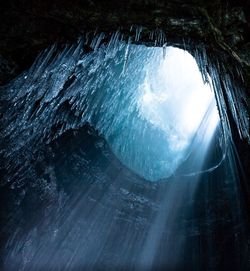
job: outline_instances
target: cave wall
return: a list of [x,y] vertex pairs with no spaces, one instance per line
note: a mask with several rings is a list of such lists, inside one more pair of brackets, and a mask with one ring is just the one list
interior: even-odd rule
[[[250,94],[250,0],[230,0],[226,1],[220,0],[190,0],[186,1],[176,0],[167,1],[139,0],[112,0],[108,1],[100,0],[85,1],[81,0],[74,0],[70,1],[64,0],[12,0],[0,2],[1,15],[0,34],[0,85],[5,84],[30,66],[41,51],[56,42],[61,43],[76,41],[78,37],[89,31],[110,33],[119,29],[126,35],[135,36],[135,32],[130,32],[131,25],[143,26],[143,29],[140,42],[147,44],[149,42],[148,38],[150,30],[161,29],[165,32],[169,44],[178,44],[184,41],[188,42],[192,41],[198,44],[206,44],[209,53],[225,54],[228,58],[228,65],[233,65],[234,62],[243,67],[244,75],[244,87],[249,101]],[[246,174],[246,180],[250,177],[249,158],[250,149],[248,143],[240,140],[235,132],[236,143]],[[247,206],[246,211],[250,211],[250,182],[246,181],[241,184]],[[1,201],[6,204],[4,197]]]

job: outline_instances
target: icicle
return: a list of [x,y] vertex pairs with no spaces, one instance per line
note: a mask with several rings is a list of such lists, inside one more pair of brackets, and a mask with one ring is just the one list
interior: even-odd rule
[[89,46],[94,50],[98,48],[100,43],[103,38],[104,33],[103,35],[103,33],[98,33],[100,34],[94,34],[94,35]]
[[141,33],[143,29],[142,26],[137,26],[136,29],[136,33],[135,40],[137,43],[140,39]]
[[93,50],[95,46],[99,37],[99,35],[94,35],[94,37],[93,37],[91,42],[90,45],[90,46]]
[[163,57],[165,60],[166,56],[167,43],[166,43],[162,46],[163,50]]
[[149,35],[149,39],[152,40],[154,40],[154,31],[150,31]]
[[91,32],[87,32],[85,35],[85,45],[88,45],[89,43],[90,37],[89,39],[90,33]]
[[185,51],[187,50],[186,45],[185,39],[183,38],[182,42],[183,40],[183,47]]
[[129,56],[129,52],[131,41],[131,37],[129,37],[126,48],[124,58],[124,62],[122,74],[124,74],[126,71],[128,60]]

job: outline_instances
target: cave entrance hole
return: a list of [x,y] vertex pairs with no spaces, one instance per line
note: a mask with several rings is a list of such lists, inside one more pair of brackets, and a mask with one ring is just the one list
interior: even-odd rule
[[[112,119],[112,125],[108,132],[104,134],[113,151],[123,164],[147,180],[154,181],[166,179],[174,174],[179,167],[188,159],[195,149],[199,149],[199,167],[194,170],[200,170],[208,149],[209,144],[219,123],[219,116],[211,82],[204,83],[196,61],[190,53],[181,49],[173,47],[159,48],[151,48],[141,45],[133,45],[130,49],[129,60],[124,59],[122,75],[118,80],[116,76],[106,87],[112,89],[113,85],[117,85],[117,95],[111,98],[116,106],[112,106],[107,114],[107,119]],[[113,80],[121,81],[118,85]],[[115,112],[115,117],[110,116]]]

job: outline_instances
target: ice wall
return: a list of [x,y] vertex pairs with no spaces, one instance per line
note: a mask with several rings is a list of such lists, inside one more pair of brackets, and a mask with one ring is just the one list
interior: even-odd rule
[[212,90],[208,83],[204,83],[194,59],[190,54],[179,49],[171,47],[150,47],[134,45],[120,41],[118,32],[111,37],[107,45],[99,45],[105,34],[97,35],[90,43],[93,52],[84,53],[84,46],[87,41],[83,39],[77,44],[60,50],[54,46],[41,55],[30,69],[5,88],[5,97],[12,105],[4,115],[6,126],[3,135],[10,142],[8,154],[13,157],[13,153],[17,152],[23,147],[28,144],[36,145],[44,141],[48,143],[70,129],[76,129],[88,123],[96,129],[106,139],[116,156],[128,167],[144,178],[153,181],[170,177],[187,157],[194,147],[193,140],[206,129],[204,121],[214,122],[210,127],[210,135],[206,135],[208,143],[211,138],[218,121],[217,111]]

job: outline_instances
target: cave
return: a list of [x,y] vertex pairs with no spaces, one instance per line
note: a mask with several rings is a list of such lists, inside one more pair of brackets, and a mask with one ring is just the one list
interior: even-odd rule
[[68,270],[121,270],[214,271],[233,270],[246,271],[250,269],[250,188],[249,155],[250,23],[250,3],[246,0],[185,0],[170,0],[108,1],[94,0],[52,1],[11,0],[0,4],[2,12],[0,31],[0,204],[0,269],[5,271]]

